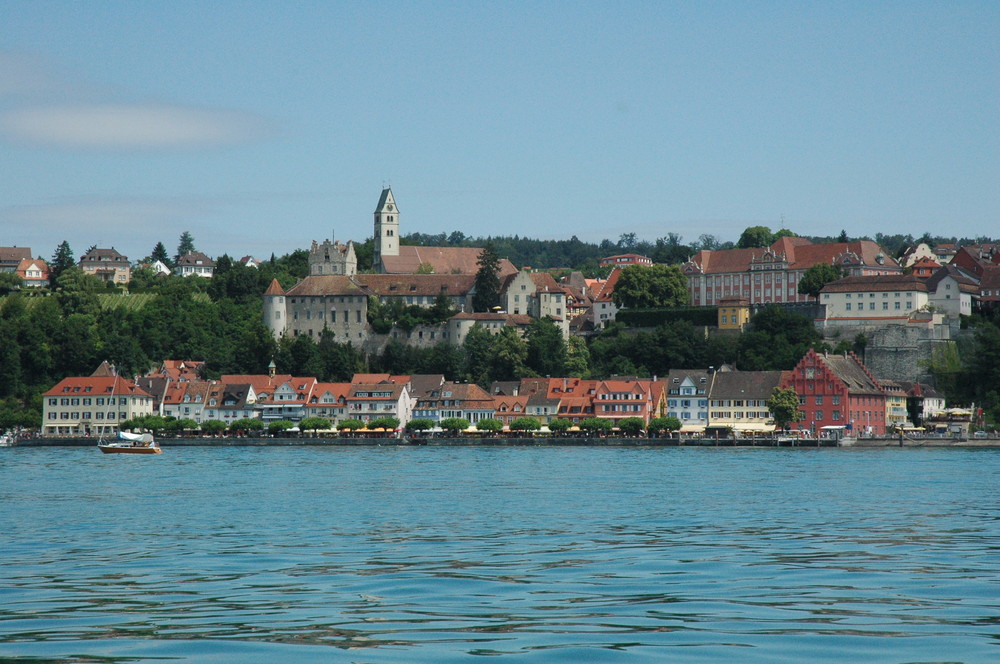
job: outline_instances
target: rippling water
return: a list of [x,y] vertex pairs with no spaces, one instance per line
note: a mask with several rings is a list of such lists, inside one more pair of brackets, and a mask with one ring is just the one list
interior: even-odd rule
[[540,662],[1000,662],[1000,450],[485,448],[174,448],[157,457],[102,455],[91,449],[2,449],[0,462],[0,660],[63,662],[241,661],[464,662],[476,655]]

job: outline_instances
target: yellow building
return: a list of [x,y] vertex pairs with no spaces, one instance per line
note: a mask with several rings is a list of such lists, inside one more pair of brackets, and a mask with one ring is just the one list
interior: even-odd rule
[[750,308],[748,299],[734,297],[724,298],[719,301],[718,318],[718,327],[721,329],[742,330],[750,320]]

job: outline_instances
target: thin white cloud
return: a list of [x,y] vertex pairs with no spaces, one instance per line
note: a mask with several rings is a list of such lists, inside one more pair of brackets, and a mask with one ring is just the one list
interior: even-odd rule
[[246,113],[226,110],[196,108],[164,104],[102,104],[98,105],[81,105],[24,107],[0,113],[0,134],[15,142],[65,148],[131,150],[192,149],[240,144],[260,137],[266,130],[266,123],[261,119]]

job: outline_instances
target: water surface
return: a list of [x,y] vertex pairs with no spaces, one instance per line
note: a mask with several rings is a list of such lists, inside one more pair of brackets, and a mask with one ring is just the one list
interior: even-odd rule
[[44,662],[329,662],[451,662],[486,656],[536,662],[1000,662],[1000,450],[896,449],[485,448],[168,448],[159,456],[104,455],[86,448],[16,448],[0,450],[0,658]]

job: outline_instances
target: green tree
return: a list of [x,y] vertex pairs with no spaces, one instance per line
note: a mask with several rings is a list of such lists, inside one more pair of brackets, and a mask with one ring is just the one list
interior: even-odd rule
[[613,427],[612,421],[608,419],[593,417],[583,419],[579,426],[583,430],[593,435],[604,435],[609,432]]
[[562,376],[566,374],[567,358],[567,346],[560,328],[551,320],[547,318],[534,319],[528,327],[526,334],[526,364],[536,373],[542,376]]
[[6,295],[21,289],[23,284],[21,277],[15,272],[0,272],[0,295]]
[[571,420],[563,418],[558,418],[548,422],[548,427],[551,432],[557,434],[563,434],[574,425]]
[[491,347],[489,376],[491,382],[499,380],[513,380],[525,376],[528,372],[526,366],[528,351],[527,344],[515,328],[511,327],[504,327],[499,334],[493,336],[493,343]]
[[68,242],[64,240],[57,247],[49,265],[50,271],[49,279],[51,284],[55,284],[62,273],[67,269],[75,266],[74,254]]
[[650,435],[658,435],[664,432],[672,432],[680,430],[682,424],[678,417],[672,416],[662,417],[652,418],[648,424],[647,429]]
[[800,280],[797,289],[799,294],[808,295],[814,298],[818,298],[821,290],[826,284],[838,280],[844,276],[842,268],[831,263],[820,262],[807,269]]
[[622,270],[612,296],[615,303],[618,307],[639,308],[654,308],[680,306],[688,304],[689,298],[687,280],[677,265],[630,265]]
[[469,420],[464,418],[453,417],[443,419],[440,423],[440,427],[446,431],[455,434],[462,432],[469,428],[470,424]]
[[619,429],[624,435],[633,437],[640,435],[647,425],[642,418],[636,417],[629,417],[619,420],[617,425]]
[[489,312],[499,299],[500,282],[499,270],[500,260],[492,245],[488,243],[482,250],[477,261],[478,268],[474,282],[473,310],[477,312]]
[[315,434],[319,430],[328,430],[332,429],[332,424],[328,419],[320,417],[305,417],[299,424],[300,429],[304,431],[311,431]]
[[768,407],[774,418],[777,428],[782,430],[787,429],[790,424],[802,420],[803,412],[799,410],[799,398],[794,389],[790,388],[781,389],[776,387],[773,391],[768,401]]
[[753,226],[745,229],[737,242],[737,248],[745,249],[746,248],[761,248],[768,247],[773,243],[775,239],[774,235],[768,227],[764,226]]
[[394,431],[400,427],[400,421],[398,418],[391,416],[387,416],[370,420],[367,424],[368,429],[384,429],[388,431]]
[[509,426],[510,431],[520,431],[524,432],[531,431],[536,431],[541,428],[541,424],[538,419],[531,417],[521,417],[512,421]]
[[337,426],[340,431],[355,431],[364,428],[364,423],[360,420],[351,418],[353,419],[346,419],[339,422]]
[[405,430],[413,432],[419,432],[426,431],[434,427],[434,423],[431,419],[423,418],[418,418],[410,420],[406,425]]
[[791,370],[809,348],[821,342],[821,336],[809,318],[803,315],[789,312],[781,306],[771,305],[761,309],[751,319],[750,330],[742,335],[739,342],[737,364],[741,370]]
[[186,431],[194,431],[198,429],[199,425],[195,420],[187,418],[182,418],[173,420],[167,423],[167,431],[176,435],[181,434]]
[[174,264],[179,263],[180,258],[195,250],[195,246],[193,236],[187,231],[185,231],[180,235],[177,253],[174,258]]
[[494,418],[486,418],[476,423],[477,430],[494,434],[502,430],[503,429],[503,425],[501,421]]
[[267,427],[268,431],[271,435],[276,435],[282,432],[287,431],[295,426],[294,422],[287,420],[279,420],[268,423]]
[[585,340],[581,337],[572,334],[567,341],[567,353],[564,376],[583,378],[590,375],[590,353]]
[[251,418],[244,418],[233,421],[229,426],[229,430],[232,431],[259,432],[264,428],[265,424],[261,419],[253,417]]
[[209,435],[217,435],[226,430],[226,424],[222,421],[215,419],[211,419],[202,422],[199,427],[203,433]]
[[168,267],[173,267],[173,265],[169,255],[163,243],[158,241],[154,247],[150,255],[150,259],[153,261],[159,261]]

